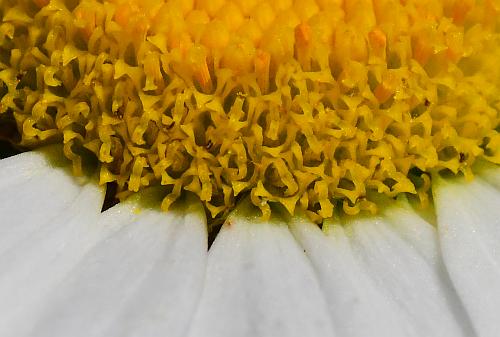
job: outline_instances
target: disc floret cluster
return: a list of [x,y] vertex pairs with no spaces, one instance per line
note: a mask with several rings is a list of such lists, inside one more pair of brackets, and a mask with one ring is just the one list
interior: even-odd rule
[[425,203],[430,183],[429,171],[445,169],[471,176],[471,165],[479,158],[500,164],[500,9],[496,1],[366,0],[275,0],[271,1],[241,0],[105,0],[2,0],[0,6],[0,124],[13,126],[18,133],[9,140],[27,148],[60,141],[77,174],[81,171],[81,161],[87,151],[98,159],[100,183],[116,182],[120,198],[151,185],[167,185],[169,192],[161,205],[165,210],[186,190],[196,194],[214,217],[230,210],[239,196],[246,194],[269,217],[271,203],[280,203],[292,214],[298,207],[316,221],[332,216],[335,206],[350,214],[377,208],[368,195],[371,190],[392,197],[402,193],[414,193]]

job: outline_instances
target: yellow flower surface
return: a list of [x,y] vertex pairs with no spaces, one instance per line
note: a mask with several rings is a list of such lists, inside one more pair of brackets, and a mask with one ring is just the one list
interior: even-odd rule
[[1,0],[0,5],[0,124],[14,126],[18,134],[8,138],[21,146],[30,148],[49,143],[63,143],[65,155],[71,160],[77,174],[88,151],[96,155],[100,164],[100,183],[117,182],[120,198],[150,185],[168,185],[170,192],[161,205],[165,210],[186,190],[195,192],[214,217],[233,208],[239,196],[247,194],[267,217],[271,212],[269,203],[281,203],[292,215],[297,206],[318,222],[332,216],[335,206],[350,214],[377,210],[368,193],[374,191],[392,197],[404,192],[416,194],[425,203],[430,185],[430,172],[445,169],[471,177],[471,165],[479,158],[500,164],[500,3],[496,0],[373,0],[317,0],[232,1],[94,0]]

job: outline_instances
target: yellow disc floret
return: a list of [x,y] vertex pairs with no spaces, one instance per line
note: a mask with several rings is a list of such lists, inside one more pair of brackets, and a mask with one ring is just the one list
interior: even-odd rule
[[478,157],[500,164],[500,2],[494,0],[148,0],[0,0],[0,123],[14,123],[20,139],[10,139],[21,146],[32,147],[55,142],[63,143],[66,156],[72,160],[77,174],[85,151],[94,153],[100,163],[100,183],[117,182],[120,197],[158,183],[169,187],[169,193],[162,203],[165,209],[186,190],[196,193],[214,217],[232,208],[238,195],[247,194],[267,217],[273,202],[282,204],[291,214],[298,206],[317,221],[331,216],[336,206],[351,214],[376,208],[367,194],[371,190],[391,196],[406,192],[417,194],[425,201],[430,171],[444,169],[471,175],[471,166]]

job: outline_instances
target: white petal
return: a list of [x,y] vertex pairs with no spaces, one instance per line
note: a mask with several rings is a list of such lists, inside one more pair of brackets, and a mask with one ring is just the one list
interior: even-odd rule
[[44,173],[51,168],[46,156],[43,153],[35,151],[31,151],[0,160],[0,170],[2,173],[0,176],[0,187],[2,190],[7,187],[26,181],[33,177]]
[[166,214],[149,210],[138,212],[136,203],[121,204],[101,214],[103,191],[92,182],[82,186],[62,169],[52,167],[43,155],[32,152],[0,161],[0,177],[5,177],[4,172],[12,176],[12,181],[0,180],[2,200],[2,240],[0,259],[0,336],[76,336],[80,335],[127,336],[157,336],[161,335],[180,336],[185,332],[201,292],[206,260],[206,228],[204,214],[200,205]]
[[473,325],[480,336],[498,336],[498,312],[500,312],[500,192],[478,177],[468,184],[462,179],[457,179],[453,181],[446,181],[436,175],[434,179],[433,190],[438,220],[439,237],[444,260],[451,278],[472,320]]
[[[366,269],[378,286],[379,290],[399,307],[401,314],[405,315],[416,333],[420,336],[464,336],[469,334],[467,323],[463,321],[464,317],[460,313],[457,300],[449,289],[450,283],[444,278],[438,262],[435,258],[435,246],[419,243],[420,237],[409,234],[404,234],[405,231],[412,231],[411,227],[426,226],[424,221],[415,215],[399,213],[395,218],[399,222],[394,225],[389,222],[387,218],[357,218],[349,221],[352,231],[352,242],[354,250]],[[424,240],[435,240],[435,234],[431,236],[430,227],[418,229],[418,232],[423,233]],[[439,323],[435,320],[439,316]],[[410,226],[407,230],[404,226]]]
[[[452,284],[442,258],[439,243],[438,233],[435,227],[431,225],[416,213],[405,199],[401,199],[394,205],[385,210],[384,215],[391,224],[387,228],[396,234],[417,252],[424,260],[430,268],[431,277],[437,280],[437,292],[441,293],[442,297],[439,301],[442,305],[448,307],[450,320],[454,319],[466,336],[473,336],[475,333],[467,313],[464,309],[462,303],[455,290]],[[447,330],[445,335],[450,335],[449,332],[454,330]]]
[[[95,228],[94,226],[102,204],[103,192],[92,183],[82,187],[82,191],[72,203],[59,214],[0,256],[0,298],[3,298],[0,302],[0,335],[18,335],[16,334],[2,333],[16,327],[22,328],[36,316],[35,304],[42,300],[43,296],[66,275],[75,264],[96,242],[105,237],[107,229]],[[18,208],[18,212],[29,213],[29,208]],[[66,186],[62,184],[59,189],[64,190]],[[26,193],[24,190],[18,193]],[[15,222],[10,224],[16,226]]]
[[[385,218],[366,218],[362,220],[351,220],[347,231],[337,223],[327,223],[325,227],[326,235],[314,225],[304,220],[292,222],[292,229],[298,240],[306,250],[314,265],[326,292],[335,326],[341,332],[340,336],[461,336],[464,331],[471,332],[466,320],[460,327],[455,317],[465,318],[455,294],[447,289],[448,281],[438,258],[436,243],[436,234],[433,228],[402,203],[387,210]],[[435,315],[439,315],[441,323],[435,324]],[[454,310],[454,314],[448,312]]]
[[482,179],[484,179],[493,186],[494,186],[498,189],[500,189],[500,169],[498,166],[491,163],[484,162],[477,165],[477,172]]
[[302,221],[293,221],[291,227],[294,234],[306,251],[314,266],[324,289],[329,306],[330,313],[333,319],[336,329],[342,337],[375,335],[380,336],[418,336],[411,327],[405,315],[401,315],[399,308],[394,302],[387,299],[380,291],[372,278],[355,256],[350,243],[342,227],[338,225],[331,226],[327,236],[314,224],[302,219]]
[[82,186],[77,182],[61,168],[56,169],[51,165],[44,154],[37,152],[30,152],[0,160],[0,214],[2,215],[0,223],[0,255],[29,235],[38,230],[44,225],[70,205],[82,190]]
[[200,305],[194,319],[188,336],[236,336],[240,337],[269,336],[333,336],[332,329],[326,306],[315,275],[306,257],[294,239],[284,222],[264,222],[254,217],[249,217],[237,210],[235,214],[231,215],[219,234],[209,252],[206,282]]
[[33,336],[121,336],[182,336],[185,332],[197,303],[203,284],[207,250],[205,216],[200,205],[166,213],[155,210],[135,210],[137,204],[127,202],[116,206],[104,213],[97,226],[111,226],[118,222],[122,224],[121,229],[94,247],[74,269],[66,280],[53,292],[44,305],[44,315],[33,331]]

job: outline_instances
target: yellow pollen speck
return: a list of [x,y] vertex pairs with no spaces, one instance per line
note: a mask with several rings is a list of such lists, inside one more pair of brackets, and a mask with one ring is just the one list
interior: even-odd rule
[[471,177],[471,166],[478,157],[500,164],[500,7],[496,0],[372,0],[276,0],[272,1],[212,0],[1,0],[0,9],[0,124],[14,124],[19,135],[10,140],[25,148],[60,142],[76,173],[80,173],[83,153],[92,152],[100,163],[100,183],[116,182],[120,198],[149,186],[166,185],[170,190],[162,205],[165,210],[186,190],[196,193],[214,217],[233,208],[237,197],[246,193],[267,217],[271,213],[270,203],[281,203],[292,215],[298,207],[316,221],[332,216],[336,207],[348,214],[377,210],[368,193],[373,191],[393,197],[400,193],[414,193],[426,204],[431,171],[445,169]]

